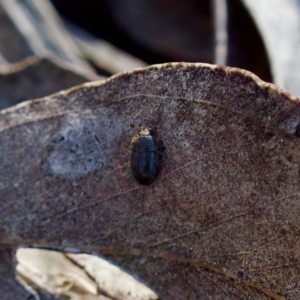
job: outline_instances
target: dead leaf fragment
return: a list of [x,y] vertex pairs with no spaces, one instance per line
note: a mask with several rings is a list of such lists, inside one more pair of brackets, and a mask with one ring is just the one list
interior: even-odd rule
[[[299,199],[299,154],[300,140],[295,134],[300,121],[300,100],[243,70],[203,64],[174,63],[154,66],[117,75],[106,81],[90,83],[41,99],[30,101],[0,113],[0,144],[1,148],[0,171],[0,243],[8,245],[37,244],[74,247],[106,256],[134,274],[138,274],[162,299],[300,299],[298,284],[300,278],[298,236],[300,204]],[[157,125],[159,137],[166,147],[160,176],[151,187],[140,186],[132,179],[130,168],[130,141],[135,132],[130,125],[152,127]],[[242,268],[251,280],[241,280],[236,275]]]
[[74,254],[70,253],[66,255],[68,257],[84,268],[91,277],[95,278],[101,291],[105,291],[106,295],[110,295],[113,299],[136,300],[151,300],[158,299],[157,295],[147,287],[143,284],[122,270],[118,267],[99,257],[94,256],[86,254]]
[[46,290],[48,293],[56,295],[65,295],[72,290],[77,292],[95,295],[97,294],[97,286],[93,280],[80,268],[72,263],[63,253],[41,249],[19,248],[16,253],[16,258],[18,262],[16,269],[17,277],[21,278],[32,284],[34,287]]

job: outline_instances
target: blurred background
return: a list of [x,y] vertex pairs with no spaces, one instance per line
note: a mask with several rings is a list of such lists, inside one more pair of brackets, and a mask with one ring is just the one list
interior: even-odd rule
[[180,61],[214,63],[238,67],[250,70],[266,80],[271,81],[270,69],[267,56],[261,36],[247,9],[240,0],[206,0],[202,1],[194,0],[111,0],[90,0],[86,1],[80,0],[52,0],[53,3],[61,16],[98,37],[106,40],[121,49],[150,64]]
[[298,83],[300,78],[299,33],[300,23],[299,0],[176,0],[0,0],[0,109],[6,108],[26,100],[42,97],[87,81],[100,80],[117,73],[152,64],[171,62],[199,62],[223,65],[245,69],[252,72],[265,81],[271,82],[300,97],[300,87]]

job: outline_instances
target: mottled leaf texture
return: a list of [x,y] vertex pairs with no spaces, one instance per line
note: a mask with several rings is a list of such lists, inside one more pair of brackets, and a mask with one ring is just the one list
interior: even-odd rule
[[[300,299],[300,248],[299,239],[300,221],[299,180],[300,148],[299,128],[300,118],[300,103],[298,99],[246,71],[225,67],[200,64],[175,63],[153,66],[117,75],[106,81],[90,83],[45,98],[27,102],[3,111],[0,116],[0,204],[0,225],[2,252],[19,244],[70,247],[102,254],[140,277],[164,299]],[[130,141],[140,126],[156,127],[157,139],[163,142],[165,148],[159,178],[151,186],[140,186],[132,177],[130,167]],[[7,266],[8,255],[0,255],[1,264]],[[0,290],[4,293],[5,283],[1,284]],[[5,272],[0,282],[7,280]]]

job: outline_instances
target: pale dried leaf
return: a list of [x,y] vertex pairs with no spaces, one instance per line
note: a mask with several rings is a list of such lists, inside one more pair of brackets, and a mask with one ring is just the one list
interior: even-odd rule
[[66,255],[73,260],[85,269],[90,276],[94,278],[100,288],[101,291],[105,291],[107,295],[111,295],[113,299],[114,298],[126,300],[145,300],[158,299],[157,295],[153,292],[150,289],[130,275],[122,270],[118,267],[99,257],[94,256],[86,254],[72,254],[70,253]]
[[89,60],[93,62],[95,66],[112,74],[130,70],[135,68],[142,67],[146,66],[146,63],[139,59],[119,49],[113,45],[104,40],[97,38],[85,31],[76,26],[69,23],[65,23],[72,37],[81,51],[84,56]]
[[6,0],[2,0],[0,4],[13,21],[21,34],[25,37],[36,56],[41,57],[49,57],[57,60],[65,65],[79,75],[84,76],[92,80],[97,80],[98,76],[89,64],[81,58],[80,52],[75,43],[64,28],[62,23],[54,8],[48,0],[30,0],[26,1]]
[[243,0],[253,17],[260,31],[268,53],[272,72],[275,84],[300,97],[300,87],[299,83],[300,79],[300,58],[299,54],[300,50],[300,37],[299,33],[300,21],[300,5],[298,0],[266,0],[262,1],[258,0]]
[[51,294],[57,295],[66,294],[72,289],[78,290],[85,293],[89,293],[95,295],[97,294],[97,285],[83,270],[69,260],[63,253],[41,249],[19,248],[16,254],[17,263],[16,270],[17,276],[21,277],[30,285],[45,290]]

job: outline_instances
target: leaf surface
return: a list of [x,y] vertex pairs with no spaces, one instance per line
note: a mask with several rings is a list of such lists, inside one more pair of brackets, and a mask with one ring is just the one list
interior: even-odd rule
[[[300,119],[300,104],[297,98],[243,70],[203,64],[174,63],[154,66],[117,75],[106,81],[90,83],[42,99],[30,101],[4,111],[0,115],[0,234],[0,245],[15,246],[19,244],[70,247],[97,252],[113,260],[131,272],[137,274],[164,299],[300,299],[298,284],[300,274],[298,237],[299,227],[299,155],[300,139],[295,135]],[[159,177],[151,186],[139,186],[130,175],[130,142],[136,131],[129,125],[158,127],[157,134],[166,147]]]

